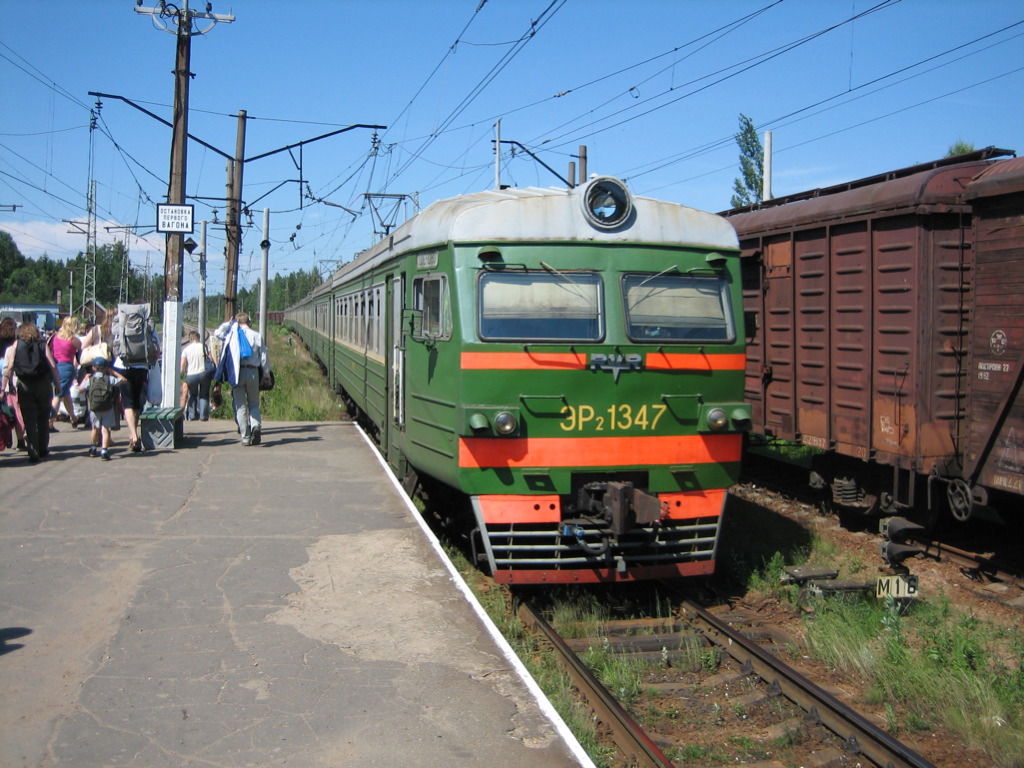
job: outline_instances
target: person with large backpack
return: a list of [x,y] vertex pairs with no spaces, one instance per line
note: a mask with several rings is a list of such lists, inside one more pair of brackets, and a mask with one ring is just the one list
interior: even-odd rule
[[115,411],[119,396],[118,387],[126,378],[108,365],[108,361],[100,356],[92,360],[92,373],[84,378],[80,386],[87,391],[87,397],[92,429],[92,438],[89,453],[90,458],[98,456],[106,461],[110,459],[109,449],[111,438],[111,428],[116,425]]
[[146,403],[147,386],[150,367],[159,359],[160,349],[148,303],[120,304],[112,326],[115,367],[125,380],[120,383],[122,403],[129,432],[129,451],[138,453],[143,449],[139,433],[139,419]]
[[60,380],[55,359],[49,347],[43,340],[37,326],[28,321],[18,328],[17,341],[9,346],[4,357],[0,389],[7,389],[12,378],[16,385],[21,412],[25,424],[26,446],[29,461],[34,463],[49,454],[49,419],[52,396],[60,390]]

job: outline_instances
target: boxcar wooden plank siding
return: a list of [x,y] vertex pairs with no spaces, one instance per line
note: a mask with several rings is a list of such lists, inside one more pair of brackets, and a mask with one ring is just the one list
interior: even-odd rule
[[[1024,364],[1024,191],[1020,188],[1024,165],[1019,159],[1008,163],[1002,173],[992,173],[997,184],[986,189],[985,175],[977,182],[981,192],[1001,192],[974,198],[974,230],[976,253],[975,286],[972,309],[975,332],[966,373],[971,381],[969,430],[966,449],[968,466],[984,461],[977,469],[979,482],[984,486],[1020,494],[1024,492],[1024,398],[1019,390]],[[1005,418],[1001,426],[995,422],[1001,417]]]
[[740,234],[748,338],[745,395],[751,402],[755,433],[805,444],[823,450],[813,468],[830,486],[832,500],[864,510],[893,512],[926,498],[933,505],[948,497],[957,517],[969,516],[973,505],[987,503],[987,491],[1024,492],[1024,405],[1020,393],[1024,372],[1024,159],[994,160],[1009,152],[991,149],[767,202],[763,206],[726,213]]

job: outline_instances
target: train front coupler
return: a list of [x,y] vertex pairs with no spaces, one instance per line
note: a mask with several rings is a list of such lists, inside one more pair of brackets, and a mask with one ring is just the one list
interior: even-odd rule
[[621,537],[637,527],[658,526],[664,515],[663,503],[658,497],[636,488],[629,482],[609,482],[590,482],[579,488],[576,503],[576,514],[599,518],[607,524],[616,538]]

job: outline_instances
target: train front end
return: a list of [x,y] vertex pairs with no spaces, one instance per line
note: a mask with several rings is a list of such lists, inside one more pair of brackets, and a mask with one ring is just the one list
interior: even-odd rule
[[470,495],[475,518],[474,553],[499,582],[521,584],[613,582],[706,575],[714,571],[727,488],[738,480],[744,430],[750,428],[750,410],[743,401],[744,343],[737,243],[733,228],[721,218],[675,204],[632,197],[623,182],[605,176],[562,194],[509,194],[507,204],[476,214],[491,220],[466,227],[492,236],[453,243],[461,336],[455,485]]

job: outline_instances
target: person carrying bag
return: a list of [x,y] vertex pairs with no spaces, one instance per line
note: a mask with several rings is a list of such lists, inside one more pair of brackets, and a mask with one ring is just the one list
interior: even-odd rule
[[270,381],[272,374],[270,363],[261,335],[251,328],[249,314],[239,312],[232,321],[222,324],[214,334],[225,342],[214,380],[228,382],[232,387],[232,396],[236,421],[243,446],[260,445],[262,438],[262,429],[259,394],[262,382]]

